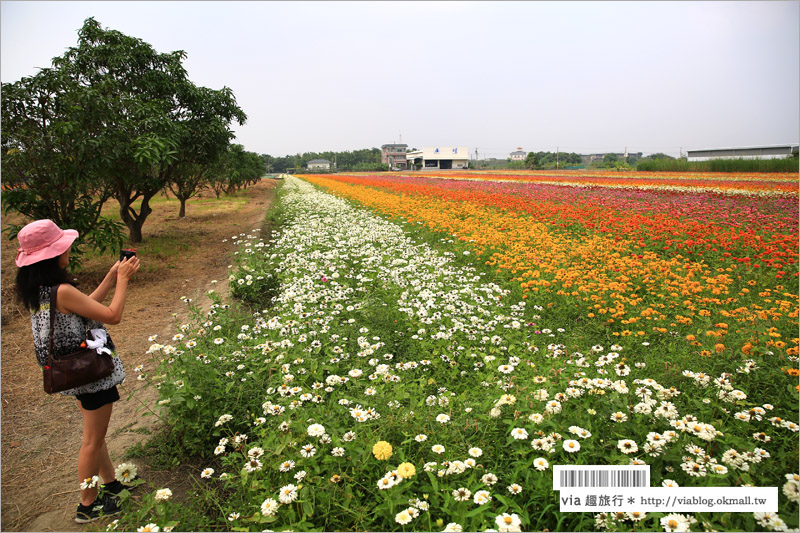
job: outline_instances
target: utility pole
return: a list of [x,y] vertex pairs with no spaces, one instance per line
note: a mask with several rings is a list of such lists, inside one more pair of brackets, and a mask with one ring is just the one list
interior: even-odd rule
[[559,147],[557,147],[557,164],[556,168],[558,171],[559,167]]

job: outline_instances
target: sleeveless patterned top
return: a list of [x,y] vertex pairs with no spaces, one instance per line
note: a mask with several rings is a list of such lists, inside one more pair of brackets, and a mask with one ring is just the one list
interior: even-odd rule
[[[105,329],[104,325],[98,321],[90,320],[75,314],[64,314],[55,309],[55,317],[53,330],[54,336],[55,356],[67,354],[78,349],[87,329]],[[38,364],[41,368],[46,364],[49,350],[50,320],[50,287],[42,286],[39,290],[40,309],[31,315],[31,322],[34,341],[34,346]],[[61,392],[60,394],[74,396],[80,394],[92,393],[108,389],[123,382],[125,378],[125,372],[121,359],[114,353],[113,357],[114,367],[112,374],[95,382]],[[106,347],[115,352],[115,346],[109,335]]]

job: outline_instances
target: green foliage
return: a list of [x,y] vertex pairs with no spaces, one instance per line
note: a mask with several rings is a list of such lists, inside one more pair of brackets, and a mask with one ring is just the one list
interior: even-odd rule
[[715,159],[707,161],[694,161],[690,162],[685,159],[672,159],[660,158],[649,160],[639,160],[636,169],[642,171],[675,172],[798,172],[800,168],[797,157],[779,159]]
[[260,309],[269,307],[273,298],[277,295],[280,283],[278,276],[261,265],[250,266],[243,265],[232,274],[235,279],[231,281],[231,290],[233,295],[244,302]]
[[651,154],[642,158],[641,160],[647,160],[645,161],[654,160],[661,160],[659,159],[668,160],[674,160],[675,158],[666,154],[660,152],[658,153]]
[[336,152],[331,151],[319,152],[308,152],[300,154],[276,157],[265,154],[260,155],[267,163],[271,172],[281,173],[291,168],[300,169],[306,169],[309,161],[316,159],[325,159],[336,164],[336,168],[331,170],[346,171],[388,171],[388,165],[381,164],[381,150],[376,148]]
[[232,144],[222,153],[208,171],[207,181],[215,192],[218,199],[223,192],[230,193],[256,182],[264,175],[265,169],[263,157],[253,152],[245,151],[242,145]]
[[[10,187],[15,191],[3,204],[20,211],[51,212],[56,223],[77,219],[70,227],[112,231],[116,225],[98,223],[100,207],[112,195],[119,201],[121,221],[128,227],[130,241],[142,241],[142,227],[151,210],[149,202],[160,191],[172,183],[185,201],[195,190],[198,175],[222,153],[234,135],[229,126],[233,120],[242,125],[247,117],[237,105],[230,89],[213,90],[195,86],[188,78],[182,64],[185,52],[159,53],[141,39],[103,28],[94,18],[88,18],[79,31],[78,44],[53,60],[53,67],[15,84],[3,86],[3,131],[4,173],[8,172]],[[42,194],[38,201],[33,194]],[[112,237],[103,237],[99,244]]]
[[[114,191],[104,180],[106,162],[99,138],[104,126],[98,102],[103,98],[95,88],[81,85],[56,69],[42,69],[36,76],[22,78],[19,82],[2,84],[2,149],[3,185],[2,204],[4,212],[17,211],[30,220],[49,218],[61,227],[76,229],[81,235],[73,247],[73,259],[77,264],[87,248],[102,251],[120,248],[123,242],[121,225],[101,217],[102,207]],[[13,239],[20,227],[12,227],[8,236]]]
[[[206,487],[194,477],[192,488],[184,497],[191,501],[191,505],[181,505],[175,501],[171,490],[152,485],[144,481],[137,481],[119,495],[124,514],[122,518],[117,518],[107,530],[115,529],[124,530],[134,530],[140,527],[144,528],[149,524],[158,524],[160,531],[187,531],[186,524],[194,524],[193,531],[202,531],[207,530],[207,524],[214,520],[204,520],[203,516],[215,517],[220,511],[218,493]],[[135,487],[138,493],[144,493],[142,497],[135,500],[131,497],[131,491]],[[119,526],[120,521],[124,524],[136,524],[136,528],[126,529]]]
[[547,152],[542,151],[538,152],[529,152],[525,161],[525,167],[531,169],[548,169],[563,168],[570,165],[578,165],[582,163],[582,158],[580,154],[569,152]]

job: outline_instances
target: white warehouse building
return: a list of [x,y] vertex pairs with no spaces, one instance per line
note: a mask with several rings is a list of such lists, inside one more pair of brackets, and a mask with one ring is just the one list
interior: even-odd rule
[[450,146],[444,147],[439,147],[426,147],[421,150],[412,151],[407,153],[406,156],[409,166],[418,165],[425,169],[468,169],[469,151],[468,147],[461,146],[455,147]]
[[705,161],[713,159],[771,159],[786,158],[798,153],[798,144],[785,144],[779,145],[744,147],[717,148],[703,149],[687,150],[687,157],[688,161]]

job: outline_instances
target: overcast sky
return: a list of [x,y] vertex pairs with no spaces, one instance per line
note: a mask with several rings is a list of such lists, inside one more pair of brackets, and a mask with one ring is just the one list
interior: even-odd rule
[[77,32],[87,17],[94,16],[104,27],[143,39],[162,53],[182,49],[189,55],[184,63],[192,82],[212,88],[231,87],[249,120],[234,130],[246,150],[278,156],[313,151],[361,149],[401,141],[411,146],[468,146],[472,155],[503,157],[520,146],[526,151],[557,150],[584,153],[624,150],[678,154],[679,149],[797,143],[800,138],[800,5],[797,1],[717,2],[229,2],[202,1],[160,2],[52,2],[4,0],[0,5],[0,78],[5,84],[33,74],[77,42]]

